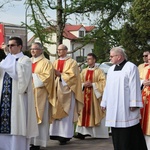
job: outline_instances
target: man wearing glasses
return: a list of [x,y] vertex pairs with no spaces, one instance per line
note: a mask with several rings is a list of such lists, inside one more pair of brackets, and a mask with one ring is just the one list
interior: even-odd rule
[[140,119],[141,117],[140,112],[140,108],[143,107],[142,101],[141,99],[140,84],[139,73],[137,67],[132,63],[128,61],[127,60],[125,52],[123,48],[119,47],[115,47],[110,50],[110,59],[113,64],[108,71],[107,77],[106,84],[103,95],[101,104],[102,110],[106,111],[106,126],[111,127],[113,144],[114,146],[114,150],[147,150],[146,142],[145,141],[140,124]]
[[39,130],[39,136],[35,138],[32,138],[31,142],[32,146],[31,146],[30,150],[40,150],[40,147],[46,147],[47,143],[47,142],[49,139],[49,135],[50,115],[50,110],[55,104],[55,87],[54,80],[55,82],[54,75],[54,69],[52,63],[46,58],[45,57],[43,53],[44,52],[42,44],[38,42],[34,42],[36,43],[32,43],[31,47],[31,51],[32,59],[31,57],[32,63],[32,71],[33,83],[34,99],[36,107],[37,121],[38,126]]
[[144,74],[145,76],[144,69],[147,65],[148,67],[148,55],[150,52],[148,51],[144,51],[143,54],[143,62],[145,63],[140,64],[138,67],[140,77],[141,83],[142,85],[142,83],[145,78]]
[[38,134],[38,129],[36,121],[35,105],[34,104],[32,86],[31,60],[21,52],[23,45],[22,40],[18,37],[11,37],[8,44],[9,49],[8,49],[3,45],[4,50],[7,55],[5,59],[0,62],[0,149],[7,150],[29,150],[30,140],[31,137],[36,137]]
[[59,58],[60,59],[55,60],[53,64],[55,69],[55,74],[56,78],[55,79],[57,96],[56,103],[56,112],[53,116],[54,120],[52,124],[50,126],[50,139],[54,140],[58,140],[60,143],[60,145],[64,145],[73,137],[74,133],[74,124],[78,119],[79,114],[80,114],[83,107],[83,103],[82,92],[80,75],[79,68],[76,61],[69,57],[67,55],[68,47],[62,44],[58,46],[58,50],[57,50]]

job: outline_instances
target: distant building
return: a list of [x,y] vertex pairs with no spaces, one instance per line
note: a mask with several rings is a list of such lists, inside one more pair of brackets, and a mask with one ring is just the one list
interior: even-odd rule
[[[87,34],[91,34],[89,33],[95,29],[95,26],[85,26],[81,24],[80,25],[76,25],[66,24],[64,30],[63,36],[64,36],[63,40],[63,44],[64,44],[68,47],[68,51],[72,51],[78,47],[80,47],[83,43],[83,41],[81,42],[78,41],[79,39],[84,37]],[[71,57],[79,62],[79,63],[84,61],[87,54],[93,51],[94,47],[94,40],[90,40],[92,41],[90,42],[86,45],[77,51],[73,53],[70,54]],[[54,44],[46,44],[43,46],[47,47],[48,51],[52,53],[52,54],[56,54],[56,45]],[[49,37],[49,41],[54,42],[56,42],[56,36],[55,29],[53,29],[53,32]],[[30,45],[33,41],[38,41],[38,39],[35,39],[34,36],[29,40]],[[53,62],[55,59],[55,57],[50,56],[50,60]],[[47,28],[50,30],[52,30],[51,28]]]
[[23,41],[23,50],[26,50],[27,48],[27,38],[26,31],[26,27],[25,27],[18,25],[13,24],[5,23],[0,22],[0,47],[3,42],[6,44],[8,44],[8,41],[10,37],[14,37],[15,36],[20,37]]

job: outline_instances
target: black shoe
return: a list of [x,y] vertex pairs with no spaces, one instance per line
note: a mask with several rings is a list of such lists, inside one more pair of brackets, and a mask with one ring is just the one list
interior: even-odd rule
[[33,144],[30,148],[30,150],[40,150],[40,146],[34,146]]
[[66,145],[67,143],[67,141],[58,141],[61,143],[58,145]]
[[112,136],[112,132],[109,132],[109,136]]
[[85,135],[83,135],[79,133],[78,134],[73,136],[75,138],[77,138],[83,140],[85,139]]

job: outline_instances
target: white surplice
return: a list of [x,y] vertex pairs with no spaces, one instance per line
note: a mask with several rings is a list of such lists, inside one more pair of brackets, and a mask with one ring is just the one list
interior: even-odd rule
[[[73,93],[72,92],[72,96],[70,110],[68,114],[70,114],[67,117],[63,118],[60,120],[54,120],[52,124],[50,124],[50,127],[49,132],[50,136],[58,136],[66,138],[72,138],[74,134],[74,127],[73,118],[74,114],[75,102],[75,98]],[[63,83],[65,83],[64,80]]]
[[[114,70],[115,65],[112,66],[108,71],[106,83],[101,104],[102,107],[106,107],[106,126],[111,127],[128,127],[133,126],[139,123],[140,117],[140,107],[141,107],[143,106],[141,98],[140,84],[139,73],[137,68],[134,64],[130,62],[126,62],[122,69],[123,70],[115,71]],[[139,107],[136,110],[132,111],[128,108],[131,107]]]
[[[21,52],[21,53],[14,55],[8,54],[6,58],[0,63],[0,92],[1,94],[3,84],[3,77],[5,72],[7,72],[12,78],[12,89],[11,110],[11,133],[9,134],[1,134],[0,132],[0,149],[3,150],[29,150],[29,142],[31,137],[36,137],[38,134],[38,130],[36,117],[35,108],[33,97],[32,84],[32,75],[31,64],[31,60]],[[17,62],[16,58],[19,58]],[[0,96],[0,102],[1,100],[1,95]]]
[[[49,107],[48,97],[47,96],[46,101],[44,111],[42,122],[43,123],[38,124],[39,134],[39,136],[32,138],[30,144],[34,144],[32,145],[37,146],[46,147],[47,145],[48,140],[49,142],[49,116],[50,118],[49,113],[49,109],[50,105]],[[43,74],[41,73],[45,74],[43,72],[39,72],[37,73],[32,73],[33,80],[34,86],[34,88],[39,88],[44,87],[44,83],[42,81],[39,77],[38,74]],[[39,57],[40,59],[42,56],[41,54],[40,56],[36,58],[32,57],[32,63],[40,62],[39,61]],[[43,61],[43,59],[40,60],[41,61]]]
[[108,129],[109,128],[105,127],[105,119],[104,117],[101,121],[100,125],[98,126],[90,127],[76,126],[76,132],[82,134],[83,135],[87,135],[87,134],[94,138],[109,138]]

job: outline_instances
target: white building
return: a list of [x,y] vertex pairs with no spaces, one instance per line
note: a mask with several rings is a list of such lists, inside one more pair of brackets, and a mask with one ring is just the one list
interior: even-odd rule
[[[63,40],[63,44],[67,46],[68,48],[68,52],[70,52],[77,48],[77,47],[81,47],[83,44],[84,43],[80,41],[80,42],[77,40],[83,38],[85,35],[90,33],[90,32],[96,27],[92,26],[76,25],[66,24],[64,30],[63,36],[64,36]],[[83,62],[88,53],[91,53],[94,48],[94,40],[91,41],[93,42],[88,43],[88,44],[81,48],[77,51],[73,53],[69,54],[73,59],[77,60],[77,62]],[[54,44],[46,44],[43,46],[47,47],[48,51],[53,54],[56,54],[56,45]],[[52,33],[49,39],[52,42],[56,42],[56,33]],[[55,59],[55,57],[50,56],[50,60],[53,62]],[[34,41],[38,41],[37,39]]]

